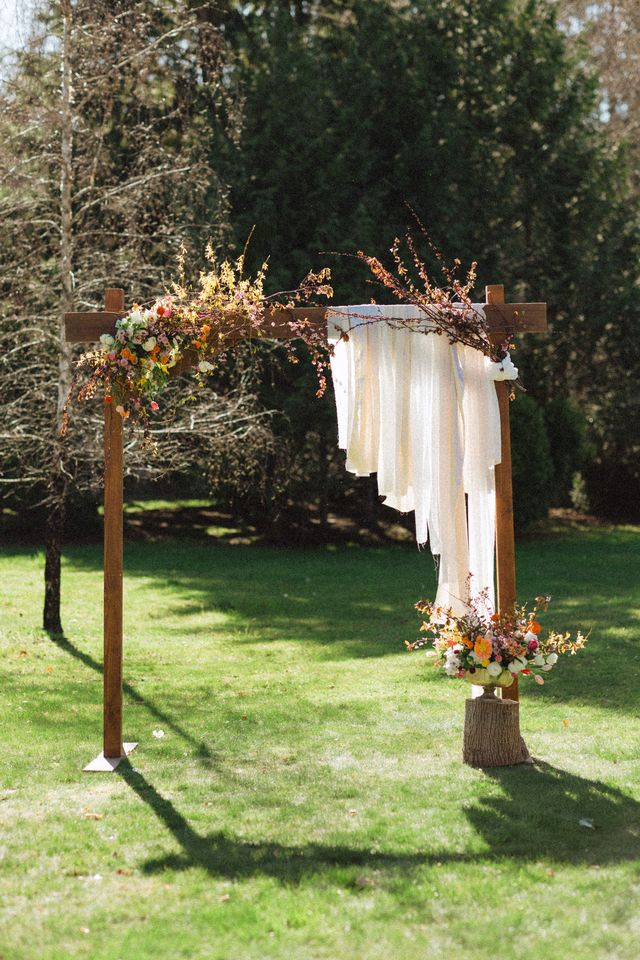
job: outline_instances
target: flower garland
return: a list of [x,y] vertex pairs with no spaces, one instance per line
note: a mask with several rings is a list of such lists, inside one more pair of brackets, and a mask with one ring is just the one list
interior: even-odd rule
[[[150,444],[150,420],[161,410],[160,396],[172,375],[193,368],[198,386],[239,342],[269,337],[269,307],[291,308],[316,296],[332,296],[329,269],[309,274],[296,289],[268,296],[263,292],[268,263],[263,264],[254,278],[244,277],[244,254],[235,261],[217,262],[210,244],[206,252],[210,267],[200,273],[198,285],[194,288],[184,280],[184,250],[179,257],[180,280],[172,283],[170,290],[147,306],[136,304],[116,322],[113,334],[105,333],[100,338],[99,347],[82,355],[78,361],[79,372],[72,383],[65,407],[63,434],[68,430],[68,407],[74,398],[85,402],[101,392],[106,403],[113,403],[118,415],[143,429],[145,438]],[[315,327],[302,321],[290,321],[291,335],[303,339],[309,347],[320,379],[319,393],[325,386],[323,352],[326,348],[326,338]],[[90,375],[80,387],[78,382],[87,370]]]
[[487,608],[486,592],[476,600],[468,602],[468,612],[461,616],[455,616],[450,610],[436,607],[428,600],[417,601],[415,609],[428,619],[423,620],[420,630],[431,635],[406,644],[409,651],[432,645],[437,655],[436,666],[441,667],[447,675],[481,685],[509,686],[518,675],[532,676],[537,684],[544,684],[542,673],[550,671],[558,661],[560,654],[574,654],[585,646],[587,638],[578,632],[574,641],[568,632],[561,634],[551,629],[543,639],[541,626],[537,619],[538,611],[546,611],[550,602],[550,596],[538,596],[531,611],[527,611],[526,605],[516,607],[512,614],[495,613],[490,616],[484,612]]

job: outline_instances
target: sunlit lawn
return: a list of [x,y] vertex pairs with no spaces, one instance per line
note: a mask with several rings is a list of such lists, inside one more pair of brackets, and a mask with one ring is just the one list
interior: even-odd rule
[[637,714],[640,653],[640,531],[629,529],[562,532],[519,548],[519,593],[522,598],[547,590],[557,597],[546,621],[574,630],[594,628],[587,651],[560,666],[543,687],[524,686],[522,731],[539,764],[481,773],[460,764],[465,687],[437,676],[422,655],[404,653],[402,641],[415,635],[414,599],[434,589],[430,556],[407,547],[300,550],[169,540],[127,546],[125,738],[141,744],[117,775],[88,775],[80,770],[101,748],[101,547],[79,546],[66,551],[64,577],[65,640],[56,645],[39,631],[42,555],[29,549],[7,548],[1,556],[0,957],[4,960],[122,960],[310,958],[407,958],[587,960],[640,957],[640,719]]

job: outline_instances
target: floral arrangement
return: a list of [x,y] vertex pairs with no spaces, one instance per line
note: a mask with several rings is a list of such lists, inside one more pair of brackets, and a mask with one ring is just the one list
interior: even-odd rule
[[[102,334],[98,348],[84,354],[78,361],[79,373],[72,383],[65,409],[63,435],[68,428],[68,406],[75,396],[82,402],[102,392],[107,403],[113,403],[118,415],[143,428],[148,441],[151,418],[160,411],[162,391],[173,374],[192,368],[198,385],[238,342],[270,336],[269,307],[290,308],[317,295],[332,296],[328,269],[309,274],[296,289],[268,296],[263,293],[268,264],[264,264],[253,278],[244,276],[244,254],[235,261],[217,262],[210,244],[206,252],[209,268],[200,272],[198,283],[194,288],[185,281],[184,250],[179,259],[180,279],[172,283],[170,289],[147,306],[136,304],[116,322],[114,333]],[[293,320],[288,323],[292,337],[303,338],[309,347],[319,375],[321,393],[325,387],[323,350],[326,346],[322,333],[311,324]],[[87,370],[90,374],[80,387],[79,380]]]
[[[444,282],[440,284],[430,276],[426,262],[420,255],[416,239],[409,228],[405,233],[404,242],[408,255],[406,261],[402,254],[403,241],[397,236],[390,249],[391,263],[388,267],[378,258],[359,251],[353,256],[368,267],[376,283],[386,289],[400,302],[418,307],[423,317],[393,322],[398,325],[420,332],[446,336],[450,343],[461,343],[479,350],[493,361],[502,361],[515,346],[512,341],[512,331],[508,330],[505,340],[499,343],[493,342],[485,312],[475,308],[471,294],[477,277],[477,263],[473,261],[464,274],[460,277],[461,261],[457,258],[450,265],[430,236],[416,212],[409,208],[419,233],[439,266]],[[367,319],[365,323],[378,322]]]
[[532,676],[537,684],[544,684],[544,679],[541,673],[551,671],[562,654],[574,654],[585,645],[587,639],[579,631],[573,641],[569,633],[560,634],[550,629],[544,638],[537,612],[547,610],[551,597],[538,596],[533,607],[529,612],[526,605],[518,606],[508,615],[500,613],[488,614],[488,599],[485,592],[475,600],[468,601],[468,610],[463,616],[455,616],[450,610],[436,607],[428,600],[422,600],[415,604],[416,610],[425,617],[420,628],[427,636],[405,646],[411,651],[431,645],[437,655],[436,665],[443,668],[448,676],[460,678],[479,685],[510,686],[517,675]]

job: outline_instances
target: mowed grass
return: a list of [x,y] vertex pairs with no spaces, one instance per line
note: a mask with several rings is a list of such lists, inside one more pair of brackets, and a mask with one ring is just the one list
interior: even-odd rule
[[101,549],[95,545],[67,549],[64,566],[64,640],[55,644],[40,631],[42,554],[27,549],[7,548],[1,556],[0,953],[1,960],[117,960],[414,959],[418,957],[538,960],[636,960],[640,954],[640,726],[637,708],[640,656],[640,531],[621,528],[558,532],[519,548],[519,592],[522,599],[549,590],[555,598],[547,623],[593,631],[586,652],[562,663],[541,688],[525,682],[521,712],[522,731],[538,764],[482,772],[461,765],[465,686],[438,676],[423,655],[405,653],[402,640],[416,636],[415,598],[433,593],[433,565],[428,554],[401,547],[300,550],[169,540],[126,546],[125,738],[141,744],[116,775],[84,775],[80,768],[99,751],[101,735]]

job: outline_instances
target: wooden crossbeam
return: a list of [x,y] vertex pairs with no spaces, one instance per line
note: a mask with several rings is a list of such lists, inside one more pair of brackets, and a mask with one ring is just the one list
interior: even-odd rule
[[[118,764],[136,745],[122,741],[123,606],[122,601],[123,566],[123,425],[112,404],[105,403],[104,526],[104,704],[103,752],[84,769],[105,772],[115,770]],[[508,611],[515,603],[515,562],[509,409],[509,385],[498,381],[496,387],[499,405],[502,437],[502,462],[496,469],[496,561],[498,604],[500,611]],[[544,303],[505,303],[503,285],[486,286],[486,303],[484,307],[492,338],[497,344],[512,333],[543,333],[547,328],[547,309]],[[65,340],[73,343],[96,342],[103,333],[114,333],[116,321],[126,315],[123,289],[112,288],[105,291],[105,310],[95,312],[75,312],[65,314]],[[319,327],[325,326],[329,307],[300,307],[290,309],[272,308],[267,311],[266,325],[260,333],[263,339],[292,339],[295,335],[288,323],[304,320]],[[518,699],[518,680],[502,694],[512,699]]]
[[[544,332],[547,327],[547,312],[545,303],[508,303],[487,303],[484,308],[492,336],[504,336],[505,332],[537,333]],[[126,315],[124,311],[105,311],[96,312],[78,312],[65,314],[65,339],[69,342],[96,342],[103,333],[114,333],[116,323],[121,317]],[[265,328],[261,334],[261,338],[290,339],[295,336],[287,322],[305,320],[318,327],[324,326],[329,308],[325,307],[290,308],[274,308],[267,311]],[[229,314],[229,325],[233,323],[233,314]]]

